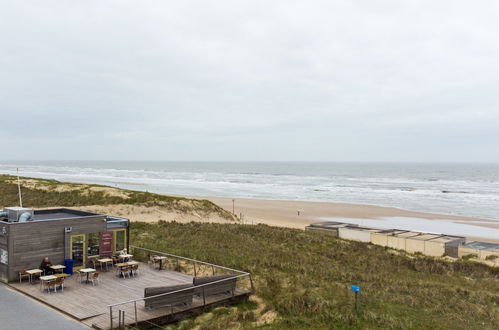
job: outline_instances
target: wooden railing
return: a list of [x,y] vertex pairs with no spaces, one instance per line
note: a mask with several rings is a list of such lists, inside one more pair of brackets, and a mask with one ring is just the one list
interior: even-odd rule
[[[196,277],[223,275],[231,275],[225,278],[207,283],[156,295],[122,302],[108,305],[109,311],[109,321],[110,329],[117,328],[132,328],[137,327],[139,323],[143,322],[147,323],[147,320],[138,320],[137,304],[144,303],[144,306],[151,305],[159,300],[164,301],[175,301],[180,297],[191,294],[194,289],[195,295],[198,299],[198,304],[194,307],[205,307],[209,302],[207,299],[215,287],[222,287],[233,286],[232,290],[229,290],[230,294],[227,298],[233,298],[237,289],[240,292],[254,292],[254,287],[252,278],[250,273],[214,264],[163,252],[134,246],[130,246],[130,252],[135,260],[145,262],[149,262],[151,256],[159,256],[166,257],[167,267],[175,271],[180,272]],[[163,316],[174,314],[174,307],[172,303],[169,309],[165,309]],[[128,315],[132,314],[132,316],[125,317],[125,311],[128,311]],[[159,325],[150,323],[154,326]]]

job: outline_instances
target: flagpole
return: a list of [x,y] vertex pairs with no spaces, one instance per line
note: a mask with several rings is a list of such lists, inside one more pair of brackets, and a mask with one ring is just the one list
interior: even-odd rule
[[20,183],[19,172],[19,168],[17,168],[17,178],[19,199],[20,207],[23,207],[22,202],[21,188]]

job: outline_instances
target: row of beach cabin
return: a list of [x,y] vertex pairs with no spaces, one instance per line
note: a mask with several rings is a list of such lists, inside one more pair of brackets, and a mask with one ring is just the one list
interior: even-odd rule
[[410,253],[420,253],[425,255],[437,257],[448,256],[456,258],[469,257],[474,260],[485,261],[492,265],[499,266],[499,244],[473,241],[474,242],[467,242],[465,237],[441,234],[427,233],[395,229],[379,229],[369,228],[347,223],[329,221],[312,224],[306,227],[306,231],[311,231],[320,232],[345,239],[359,241],[406,251]]

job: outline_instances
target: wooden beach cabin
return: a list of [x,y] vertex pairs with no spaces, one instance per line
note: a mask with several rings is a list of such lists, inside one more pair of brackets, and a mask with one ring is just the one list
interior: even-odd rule
[[347,226],[339,228],[338,231],[339,237],[345,239],[349,240],[353,240],[367,243],[371,242],[371,234],[381,231],[378,229],[369,228],[365,227],[360,227],[355,225],[353,226]]
[[38,268],[43,258],[47,256],[53,264],[64,264],[65,259],[72,259],[74,269],[84,268],[89,264],[92,256],[109,255],[128,247],[129,220],[100,214],[64,208],[39,210],[17,207],[9,207],[0,211],[0,280],[4,282],[17,280],[19,270]]
[[357,226],[353,224],[351,224],[331,221],[328,221],[324,222],[317,223],[309,224],[311,225],[305,227],[305,230],[308,231],[320,232],[329,235],[337,237],[338,235],[338,229],[342,227],[351,226]]

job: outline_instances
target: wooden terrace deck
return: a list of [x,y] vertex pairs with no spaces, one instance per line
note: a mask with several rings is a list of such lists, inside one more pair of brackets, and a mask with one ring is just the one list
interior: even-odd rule
[[[100,283],[94,286],[90,283],[80,283],[76,276],[66,278],[63,292],[52,293],[42,292],[39,283],[29,284],[26,280],[22,283],[17,282],[9,283],[12,287],[76,319],[89,326],[101,329],[109,329],[110,325],[109,305],[137,299],[144,297],[144,291],[145,287],[169,286],[193,283],[193,276],[170,270],[157,270],[144,263],[139,263],[139,273],[136,277],[126,278],[118,277],[114,269],[110,267],[109,271],[100,271]],[[170,308],[162,308],[150,311],[144,308],[144,301],[137,301],[137,322],[141,322],[161,318],[165,320],[177,320],[191,315],[189,311],[196,312],[203,308],[203,300],[195,297],[192,305]],[[134,302],[113,308],[113,326],[118,326],[118,310],[125,310],[125,324],[131,324],[135,322],[135,311]],[[249,291],[237,289],[234,295],[219,295],[206,298],[206,305],[238,300],[237,298],[245,298],[249,295]]]

